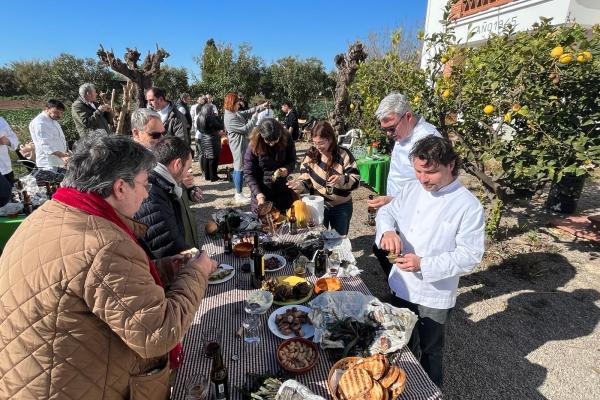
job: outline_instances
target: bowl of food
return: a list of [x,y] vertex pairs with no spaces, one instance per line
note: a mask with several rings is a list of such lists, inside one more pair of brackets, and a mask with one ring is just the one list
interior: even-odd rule
[[252,243],[244,242],[240,242],[233,247],[233,253],[237,256],[242,258],[246,257],[250,257],[252,250],[253,246]]
[[263,290],[259,290],[249,294],[246,300],[249,303],[258,305],[258,309],[256,311],[257,314],[261,314],[266,312],[271,306],[273,302],[273,295],[271,292]]
[[321,278],[316,281],[314,289],[315,295],[325,291],[339,291],[342,285],[340,279],[335,277],[327,277],[325,278]]
[[319,354],[317,345],[311,341],[303,338],[296,337],[281,342],[277,349],[277,360],[281,367],[288,372],[295,374],[302,374],[307,372],[314,368],[317,363]]

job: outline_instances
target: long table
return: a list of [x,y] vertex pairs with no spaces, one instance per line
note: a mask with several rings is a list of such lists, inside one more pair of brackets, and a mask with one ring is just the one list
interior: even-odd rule
[[[276,360],[277,345],[283,341],[271,333],[267,325],[267,320],[272,311],[280,307],[275,305],[265,314],[260,317],[262,322],[259,331],[261,339],[259,343],[247,343],[234,335],[247,315],[244,311],[244,301],[252,290],[251,285],[251,274],[242,272],[240,266],[251,259],[223,254],[222,241],[206,237],[202,249],[212,255],[218,262],[232,265],[235,269],[235,274],[232,279],[217,285],[209,285],[193,323],[183,341],[184,353],[184,361],[179,369],[171,398],[177,400],[184,400],[186,395],[185,383],[190,376],[201,374],[208,376],[211,368],[211,360],[203,355],[202,331],[211,327],[219,328],[222,332],[221,346],[225,363],[228,368],[231,399],[240,399],[241,395],[237,389],[246,383],[249,374],[274,373],[281,369]],[[407,382],[405,390],[399,399],[413,399],[417,400],[438,399],[442,397],[441,392],[429,378],[411,352],[405,346],[395,362],[407,371]],[[321,351],[317,366],[307,373],[294,378],[311,389],[314,393],[330,399],[326,381],[333,362],[328,359],[326,352]],[[342,278],[342,290],[352,290],[370,294],[369,290],[359,277]],[[289,262],[284,269],[266,275],[293,275],[292,267]],[[284,235],[283,240],[294,241],[298,236]],[[314,284],[315,277],[311,276],[306,278]]]

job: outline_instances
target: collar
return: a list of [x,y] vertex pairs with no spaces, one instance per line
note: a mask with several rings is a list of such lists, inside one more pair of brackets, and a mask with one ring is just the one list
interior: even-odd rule
[[140,222],[126,216],[122,214],[117,211],[117,215],[122,219],[123,223],[131,229],[136,237],[143,238],[148,230],[148,226]]
[[444,187],[435,192],[431,193],[430,194],[434,197],[441,197],[445,195],[450,194],[454,192],[460,188],[462,186],[460,182],[456,176],[455,179],[450,183]]
[[171,191],[180,199],[183,193],[183,190],[180,185],[176,182],[174,178],[166,166],[158,162],[153,171],[154,172],[165,180],[172,185]]

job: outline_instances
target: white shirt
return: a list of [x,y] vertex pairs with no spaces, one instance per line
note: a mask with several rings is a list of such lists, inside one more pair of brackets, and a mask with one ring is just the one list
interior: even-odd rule
[[35,146],[36,160],[37,167],[43,169],[51,169],[54,167],[60,167],[64,166],[63,160],[51,153],[58,151],[65,153],[67,152],[67,145],[65,137],[61,127],[57,121],[52,119],[43,110],[39,115],[34,118],[29,125],[29,130]]
[[418,181],[409,182],[402,187],[393,201],[380,209],[375,221],[382,232],[377,234],[376,241],[378,247],[384,231],[399,231],[404,253],[413,253],[420,257],[420,272],[405,272],[394,266],[388,278],[390,288],[396,296],[413,303],[432,308],[447,309],[454,307],[456,300],[456,293],[460,276],[470,272],[480,262],[484,252],[484,212],[479,200],[457,180],[437,192],[427,192]]
[[16,135],[5,120],[0,117],[0,137],[6,136],[10,141],[10,145],[0,145],[0,174],[5,175],[12,171],[12,166],[8,150],[16,150],[19,144],[19,141]]
[[268,108],[266,108],[258,114],[257,124],[259,124],[263,119],[268,118],[273,118],[273,113],[272,109]]
[[421,139],[429,135],[434,135],[440,137],[442,136],[433,125],[427,122],[422,116],[413,129],[410,136],[400,141],[396,141],[392,151],[390,168],[387,180],[387,185],[386,194],[389,196],[395,196],[403,185],[411,181],[416,181],[416,177],[414,172],[414,168],[409,158],[409,154],[416,142]]
[[169,114],[171,110],[171,106],[168,102],[166,106],[162,109],[158,111],[157,111],[161,118],[162,123],[164,124],[167,119]]

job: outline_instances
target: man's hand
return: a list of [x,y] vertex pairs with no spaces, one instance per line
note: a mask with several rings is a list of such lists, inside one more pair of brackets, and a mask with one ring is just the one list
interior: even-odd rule
[[179,270],[192,256],[187,255],[177,254],[172,256],[166,257],[161,258],[161,265],[167,267],[171,269],[175,276]]
[[256,197],[258,206],[259,205],[261,205],[265,203],[266,199],[265,195],[261,193],[259,193]]
[[110,106],[106,104],[105,104],[98,106],[98,110],[102,112],[111,112],[112,110]]
[[373,207],[377,209],[389,203],[393,200],[393,196],[379,196],[377,197],[376,197],[372,200],[368,200],[368,205],[369,207]]
[[408,253],[398,258],[396,262],[396,266],[401,270],[407,272],[416,272],[420,271],[420,259],[422,258],[413,253]]
[[5,136],[1,136],[3,137],[0,137],[0,145],[7,145],[7,146],[11,144],[9,139]]
[[201,188],[197,186],[195,186],[190,189],[190,198],[192,202],[197,203],[198,203],[203,200],[203,192]]
[[195,257],[191,258],[186,264],[186,266],[200,269],[206,276],[208,276],[216,271],[218,264],[216,261],[208,257],[207,253],[204,251],[200,253]]
[[188,169],[184,174],[182,179],[182,183],[185,188],[190,188],[194,186],[194,177],[191,169]]
[[388,251],[392,254],[399,254],[402,250],[402,244],[401,240],[399,236],[396,232],[392,231],[388,231],[383,234],[379,245],[380,249]]

